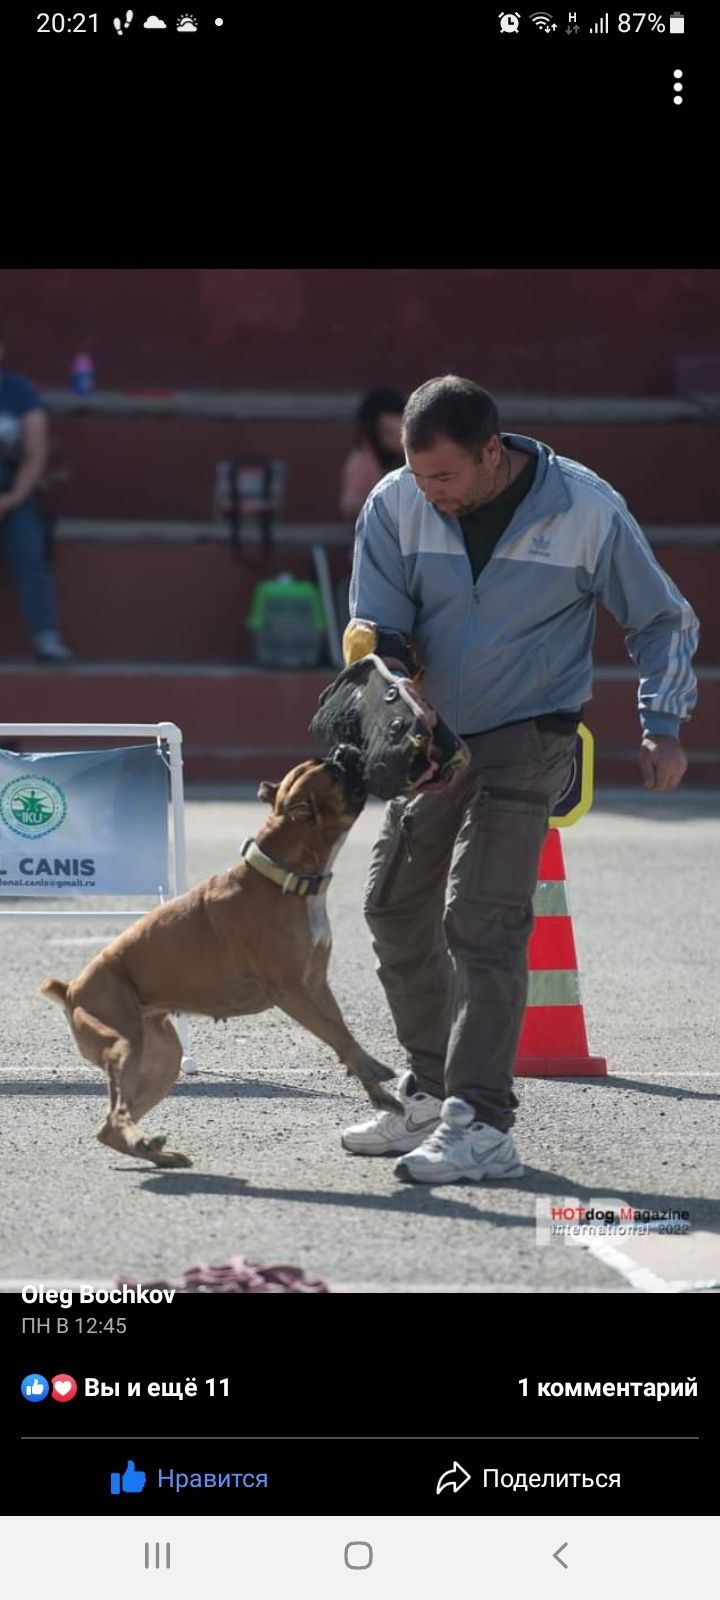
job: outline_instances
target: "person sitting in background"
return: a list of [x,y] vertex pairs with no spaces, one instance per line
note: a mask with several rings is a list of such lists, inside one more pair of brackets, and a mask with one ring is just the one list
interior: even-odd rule
[[[390,388],[379,387],[367,392],[356,414],[357,433],[355,443],[342,468],[340,495],[340,514],[352,520],[353,526],[372,488],[388,473],[406,464],[401,439],[401,429],[404,399],[400,393]],[[341,633],[349,620],[348,594],[353,548],[352,540],[347,549],[347,569],[336,585],[336,604],[339,628]]]
[[54,578],[48,556],[45,524],[35,495],[45,472],[48,452],[48,426],[46,405],[31,384],[3,367],[4,347],[0,338],[0,552],[9,571],[25,621],[32,637],[35,660],[43,664],[62,665],[72,660],[72,653],[61,638]]
[[404,399],[401,394],[391,388],[376,388],[366,394],[356,415],[357,433],[356,441],[342,468],[340,503],[341,516],[352,518],[354,523],[370,491],[384,475],[406,464],[401,439],[401,428]]

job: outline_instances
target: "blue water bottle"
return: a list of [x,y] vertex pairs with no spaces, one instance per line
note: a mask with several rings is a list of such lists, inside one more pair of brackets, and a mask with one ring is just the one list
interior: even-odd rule
[[71,378],[73,391],[79,395],[89,395],[95,390],[95,373],[92,359],[86,352],[81,352],[76,355],[71,368]]

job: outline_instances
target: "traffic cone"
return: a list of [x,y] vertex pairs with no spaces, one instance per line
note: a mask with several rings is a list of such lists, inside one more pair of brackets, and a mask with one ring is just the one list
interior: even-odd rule
[[537,885],[533,899],[535,921],[528,952],[529,983],[527,1003],[514,1070],[516,1076],[607,1076],[606,1059],[589,1055],[580,990],[575,945],[565,886],[565,871],[559,829],[551,827],[548,831],[541,856]]

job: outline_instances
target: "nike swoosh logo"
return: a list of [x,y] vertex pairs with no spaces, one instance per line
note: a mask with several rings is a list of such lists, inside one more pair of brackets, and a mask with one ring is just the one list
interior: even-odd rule
[[408,1120],[407,1125],[409,1131],[419,1131],[433,1123],[439,1121],[439,1116],[431,1117],[420,1122],[416,1122],[411,1119]]
[[481,1165],[497,1166],[502,1172],[508,1165],[517,1165],[517,1158],[509,1155],[500,1158],[497,1149],[489,1151],[479,1151],[473,1148],[471,1151],[471,1158],[474,1164]]

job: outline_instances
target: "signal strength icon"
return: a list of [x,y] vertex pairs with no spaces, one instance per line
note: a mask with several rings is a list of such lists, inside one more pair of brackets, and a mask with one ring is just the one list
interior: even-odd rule
[[551,32],[552,17],[550,14],[539,12],[530,14],[530,20],[539,28],[543,31],[547,32]]
[[607,12],[595,25],[590,27],[589,30],[592,33],[609,33],[609,15]]

